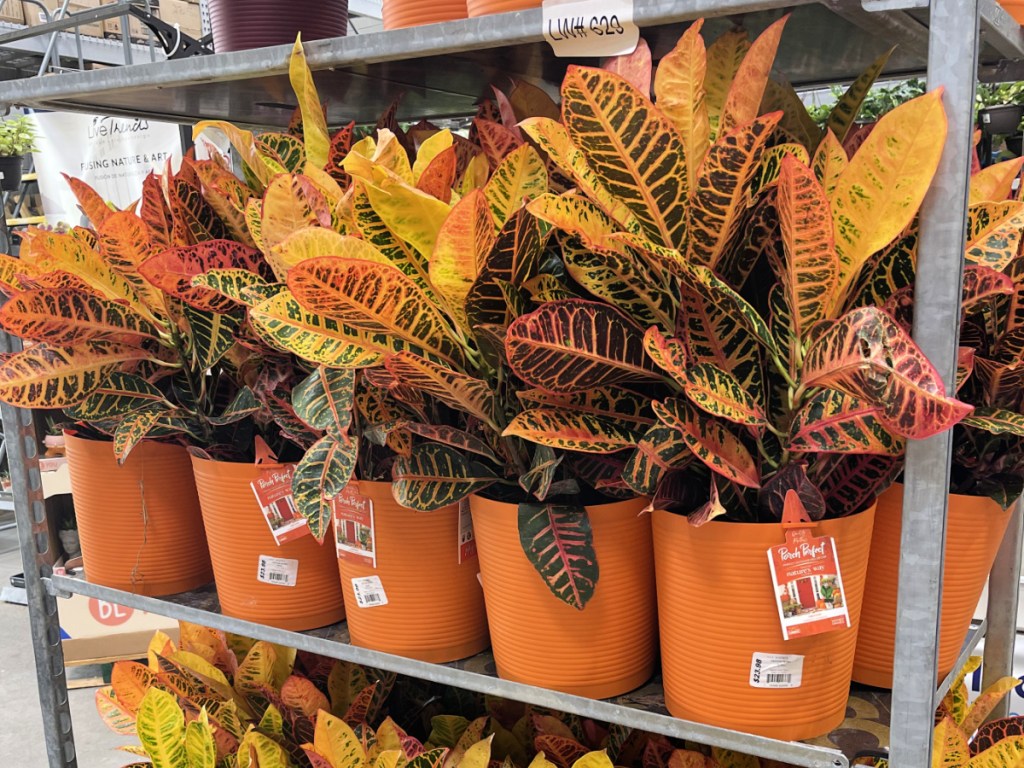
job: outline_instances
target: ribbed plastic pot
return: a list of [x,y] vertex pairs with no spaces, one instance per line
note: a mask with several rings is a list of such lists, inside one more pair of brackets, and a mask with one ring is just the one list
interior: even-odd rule
[[[653,519],[663,678],[666,707],[676,717],[778,739],[791,740],[809,739],[832,731],[845,717],[874,517],[874,508],[847,518],[820,522],[814,534],[834,537],[852,627],[803,638],[783,640],[767,553],[770,547],[786,542],[782,524],[749,524],[712,521],[700,527],[692,527],[684,516],[656,510]],[[754,653],[802,656],[802,679],[798,688],[759,688],[750,684]]]
[[213,576],[188,454],[182,446],[145,441],[136,446],[122,467],[117,465],[111,442],[85,439],[66,434],[65,441],[73,499],[86,575],[90,582],[142,595],[161,596],[194,589],[210,582]]
[[467,0],[445,0],[441,2],[430,2],[430,0],[384,0],[382,7],[383,29],[392,30],[467,18]]
[[499,677],[590,698],[605,698],[627,692],[647,682],[653,671],[657,642],[657,630],[650,515],[640,514],[648,501],[640,499],[588,507],[600,575],[593,596],[581,612],[554,597],[524,553],[519,540],[517,506],[475,497],[471,497],[472,520],[479,552],[482,580],[493,651]]
[[219,53],[293,43],[300,32],[304,41],[346,36],[348,24],[348,4],[347,0],[252,0],[209,0],[208,6],[215,51]]
[[[434,663],[448,662],[474,655],[490,645],[482,588],[478,579],[479,563],[475,553],[459,563],[459,510],[457,504],[424,514],[401,506],[393,499],[390,483],[355,481],[360,494],[372,500],[376,565],[339,558],[338,563],[351,641],[354,645]],[[387,600],[386,604],[359,608],[351,580],[372,576],[379,578]]]
[[469,18],[492,14],[503,13],[524,10],[541,6],[541,0],[467,0]]
[[[949,499],[939,641],[938,674],[941,680],[952,670],[967,634],[990,570],[1013,510],[1004,510],[989,498],[950,494]],[[898,573],[903,501],[903,485],[896,484],[879,496],[859,635],[852,679],[865,684],[887,688],[892,686],[893,663],[897,609]]]
[[999,4],[1020,24],[1024,24],[1024,3],[1019,0],[999,0]]
[[[250,486],[262,471],[276,466],[213,461],[192,456],[192,463],[211,555],[221,612],[226,615],[293,631],[312,629],[341,621],[344,617],[344,606],[338,579],[334,548],[327,542],[321,546],[310,535],[277,546]],[[284,586],[257,579],[261,556],[298,561],[294,586]]]

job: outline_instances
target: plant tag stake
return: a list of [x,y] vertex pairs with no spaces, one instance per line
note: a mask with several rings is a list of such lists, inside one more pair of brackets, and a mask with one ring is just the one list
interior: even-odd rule
[[752,654],[752,659],[749,683],[751,687],[762,688],[799,688],[802,682],[802,670],[804,658],[802,655],[772,654],[756,652]]
[[292,491],[293,465],[265,470],[250,484],[263,515],[278,546],[310,534],[307,519],[297,512]]
[[600,57],[625,55],[633,52],[639,41],[639,29],[633,21],[633,0],[606,0],[596,3],[591,0],[543,0],[542,11],[543,34],[557,57]]
[[468,498],[463,498],[459,504],[459,530],[458,553],[458,563],[461,564],[476,556],[477,550],[473,528],[471,512]]
[[388,600],[379,575],[351,579],[354,594],[358,607],[363,608],[383,606],[388,604]]
[[811,522],[802,503],[795,491],[791,490],[786,493],[782,525],[786,532],[786,543],[767,550],[777,608],[779,613],[784,640],[849,628],[851,624],[845,600],[840,569],[834,541],[831,537],[814,537],[812,531],[816,524]]
[[351,481],[331,502],[332,506],[336,548],[338,558],[350,562],[376,567],[374,515],[372,500],[360,493],[357,481]]
[[299,561],[294,559],[280,558],[264,555],[260,555],[258,564],[257,581],[278,586],[293,587],[297,584],[297,573]]

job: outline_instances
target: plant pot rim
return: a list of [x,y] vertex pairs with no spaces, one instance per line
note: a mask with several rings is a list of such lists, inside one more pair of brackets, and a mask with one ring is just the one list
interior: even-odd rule
[[[727,526],[746,529],[756,528],[775,527],[781,529],[783,525],[782,521],[762,522],[744,522],[727,520],[713,519],[700,526],[690,526],[697,530],[713,525],[719,528]],[[814,525],[845,520],[859,516],[873,510],[876,505],[876,501],[861,510],[841,517],[827,517],[814,522]],[[665,515],[680,519],[688,523],[686,515],[662,509],[653,510],[652,514]]]

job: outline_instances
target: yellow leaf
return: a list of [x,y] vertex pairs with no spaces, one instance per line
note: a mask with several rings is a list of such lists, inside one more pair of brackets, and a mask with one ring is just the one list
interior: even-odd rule
[[160,665],[157,655],[170,658],[175,654],[176,650],[174,643],[170,637],[162,631],[158,630],[154,634],[150,641],[147,651],[148,667],[155,672],[160,672]]
[[178,650],[169,658],[191,671],[226,688],[229,688],[229,682],[223,672],[201,656],[191,652]]
[[367,757],[359,739],[345,721],[326,712],[321,712],[317,719],[314,734],[314,746],[317,752],[326,757],[334,768],[365,768]]
[[271,248],[267,256],[267,260],[279,280],[284,281],[292,267],[307,260],[325,256],[342,256],[376,262],[390,264],[390,260],[365,240],[349,236],[341,235],[331,230],[320,227],[312,227],[295,231],[284,240]]
[[449,129],[445,129],[432,135],[423,142],[418,149],[412,171],[413,182],[418,182],[431,161],[453,144],[453,137]]
[[226,121],[214,120],[200,121],[194,126],[192,135],[193,141],[204,131],[209,128],[217,129],[224,133],[236,151],[263,186],[269,184],[275,174],[275,170],[268,165],[259,155],[256,145],[255,137],[252,132],[241,129]]
[[743,59],[730,86],[723,108],[718,132],[719,136],[726,134],[735,128],[746,124],[758,117],[761,103],[785,24],[789,17],[788,14],[767,27],[764,31],[752,44]]
[[947,716],[935,728],[933,734],[932,761],[932,768],[962,768],[971,759],[966,736],[952,719]]
[[202,709],[199,719],[189,722],[185,729],[184,743],[188,761],[188,768],[216,768],[216,748],[212,729],[209,723],[206,709]]
[[297,96],[302,117],[303,142],[309,162],[321,169],[327,164],[330,144],[330,139],[323,110],[304,53],[301,42],[297,37],[289,61],[289,79],[293,90]]
[[[983,752],[970,759],[967,768],[1020,768],[1024,763],[1024,736],[1005,738]],[[953,764],[948,762],[948,768],[952,768]]]
[[457,768],[488,768],[491,755],[491,743],[494,737],[492,735],[474,744],[467,749],[461,761]]
[[970,180],[969,204],[973,205],[980,202],[993,201],[1006,201],[1012,193],[1012,184],[1019,174],[1024,163],[1024,158],[1015,158],[992,165],[973,175]]
[[523,204],[547,192],[548,184],[547,171],[539,155],[529,144],[523,144],[508,154],[496,168],[485,188],[486,198],[497,229],[501,228]]
[[458,189],[459,194],[463,196],[475,189],[480,189],[484,188],[488,180],[490,167],[489,162],[485,154],[481,153],[475,155],[468,164]]
[[443,298],[451,309],[460,327],[470,333],[469,323],[465,309],[466,298],[479,274],[484,260],[495,243],[495,231],[485,193],[480,190],[475,190],[460,201],[452,210],[439,231],[429,265],[429,277],[431,285]]
[[987,687],[973,703],[968,710],[962,724],[962,730],[967,736],[971,736],[981,726],[997,704],[1011,691],[1020,684],[1020,680],[1014,677],[1004,677]]
[[529,765],[528,768],[558,768],[555,764],[545,758],[545,752],[539,752],[534,758]]
[[836,136],[830,129],[826,131],[815,152],[812,164],[816,176],[824,188],[828,196],[832,195],[836,184],[849,162],[848,155]]
[[373,768],[399,768],[400,764],[406,763],[407,761],[403,752],[399,749],[390,749],[379,752],[374,762]]
[[184,716],[174,695],[156,688],[150,688],[140,704],[136,726],[139,739],[153,763],[154,768],[181,768],[188,765],[184,740],[185,732]]
[[942,90],[937,89],[902,105],[883,116],[840,175],[831,198],[836,248],[840,261],[839,289],[826,317],[842,306],[847,291],[870,256],[887,245],[902,232],[915,216],[934,176],[945,143],[947,123],[941,100]]
[[581,757],[573,764],[572,768],[614,768],[614,765],[608,756],[605,750],[589,752]]
[[689,189],[695,188],[698,168],[710,145],[710,128],[704,83],[707,65],[705,45],[700,32],[704,19],[699,19],[689,26],[673,50],[662,59],[658,66],[654,82],[657,105],[678,130],[684,147]]
[[451,208],[442,201],[407,184],[397,177],[379,168],[374,168],[374,181],[363,186],[374,210],[390,230],[426,257],[432,253],[438,233]]
[[720,133],[719,124],[730,87],[750,46],[750,41],[745,31],[734,29],[717,38],[707,49],[707,63],[704,81],[710,128],[710,138],[712,142]]

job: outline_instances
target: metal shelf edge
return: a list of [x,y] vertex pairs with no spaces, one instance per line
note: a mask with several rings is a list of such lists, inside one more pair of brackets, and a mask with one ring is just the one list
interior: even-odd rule
[[945,697],[958,673],[966,663],[986,634],[988,626],[986,620],[982,620],[980,624],[972,625],[959,655],[951,671],[940,684],[936,692],[935,701],[939,702]]
[[812,768],[848,768],[849,762],[843,753],[837,750],[796,742],[786,742],[678,719],[670,716],[500,679],[477,673],[429,663],[258,624],[157,598],[143,596],[93,584],[71,577],[55,575],[45,581],[51,594],[74,593],[108,601],[171,618],[183,620],[339,659],[386,670],[424,680],[511,699],[694,742],[731,749]]

